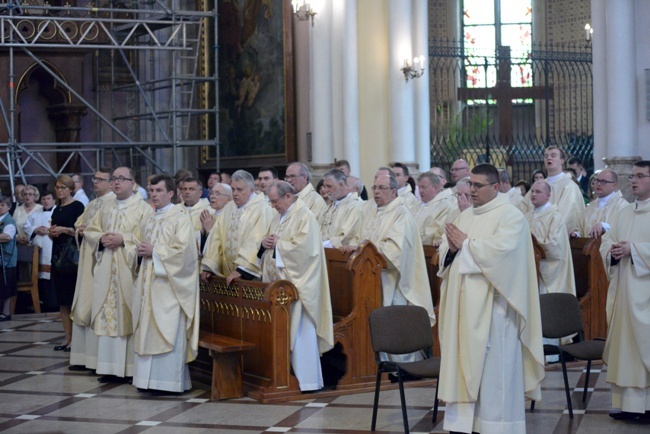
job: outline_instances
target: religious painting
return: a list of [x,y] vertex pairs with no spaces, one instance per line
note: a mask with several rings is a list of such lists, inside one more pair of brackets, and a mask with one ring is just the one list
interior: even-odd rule
[[[228,159],[241,160],[244,156],[249,164],[252,159],[267,160],[275,156],[285,161],[294,146],[293,127],[293,79],[291,57],[291,7],[289,2],[278,0],[219,0],[218,36],[219,40],[219,124],[220,158],[225,165]],[[239,168],[251,165],[241,163]]]

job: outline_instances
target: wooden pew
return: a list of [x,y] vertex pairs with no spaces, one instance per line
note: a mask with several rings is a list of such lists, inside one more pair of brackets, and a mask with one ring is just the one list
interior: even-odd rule
[[345,374],[338,382],[337,390],[368,388],[372,390],[375,384],[377,366],[375,361],[370,338],[368,318],[371,311],[382,305],[381,278],[381,270],[386,267],[386,261],[371,241],[365,241],[351,254],[343,254],[335,249],[325,249],[326,254],[334,323],[334,334],[335,344],[341,346],[343,354],[347,356]]
[[571,238],[570,242],[576,283],[576,294],[580,302],[584,327],[584,336],[586,340],[607,336],[606,307],[607,292],[609,284],[599,250],[602,239],[582,238]]
[[[246,395],[264,403],[279,402],[298,398],[302,395],[296,378],[291,374],[289,341],[290,325],[289,307],[292,301],[298,298],[298,290],[288,281],[279,281],[268,284],[239,280],[227,287],[224,277],[212,276],[208,285],[201,284],[201,311],[200,328],[202,336],[211,334],[243,341],[254,346],[244,348],[242,368],[243,389]],[[376,365],[370,339],[368,320],[369,312],[382,305],[381,280],[381,271],[386,265],[385,259],[371,242],[364,242],[353,254],[343,254],[335,249],[326,249],[326,253],[333,312],[335,345],[339,345],[346,358],[345,374],[340,378],[335,392],[375,390]],[[204,352],[192,368],[198,375],[207,381],[211,361]]]
[[[299,297],[297,290],[290,282],[282,280],[270,283],[239,281],[227,287],[224,277],[212,276],[208,284],[201,284],[200,300],[201,308],[200,329],[202,334],[209,333],[232,338],[255,345],[254,349],[243,348],[247,350],[242,357],[242,376],[244,392],[249,396],[264,402],[275,400],[285,400],[290,396],[301,395],[296,378],[290,374],[290,304]],[[212,360],[201,350],[198,358],[193,367],[199,377],[206,378],[205,372],[212,369]]]

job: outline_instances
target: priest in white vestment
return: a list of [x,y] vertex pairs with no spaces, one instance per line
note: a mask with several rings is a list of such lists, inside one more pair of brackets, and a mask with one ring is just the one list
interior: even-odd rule
[[610,223],[613,217],[629,204],[618,189],[618,177],[616,173],[609,169],[602,169],[596,176],[594,180],[595,186],[595,191],[597,198],[590,203],[584,211],[579,222],[578,230],[573,232],[570,236],[577,237],[582,237],[597,238],[603,235],[610,227]]
[[450,208],[447,214],[445,223],[452,223],[459,217],[461,213],[472,206],[472,201],[469,184],[469,178],[460,179],[453,188],[455,189],[455,193],[449,197],[450,203]]
[[291,307],[290,333],[291,365],[298,380],[301,391],[320,390],[323,386],[320,356],[334,346],[333,323],[326,260],[319,229],[319,225],[315,217],[303,202],[297,199],[293,188],[288,182],[276,181],[267,190],[270,204],[278,211],[262,244],[264,251],[262,257],[263,281],[268,282],[284,279],[293,283],[298,291],[298,297]]
[[209,196],[210,201],[209,201],[211,210],[205,210],[200,213],[201,231],[201,238],[202,242],[200,251],[202,252],[208,235],[212,229],[218,217],[222,212],[224,207],[232,200],[232,189],[230,185],[222,183],[216,183],[210,187]]
[[209,200],[201,197],[203,189],[201,181],[195,178],[188,178],[183,181],[182,194],[182,202],[192,221],[195,232],[195,238],[197,242],[197,249],[200,249],[202,228],[201,215],[204,211],[210,214],[214,214],[214,211],[210,204]]
[[421,199],[421,203],[415,215],[415,219],[421,238],[423,245],[429,245],[438,246],[441,242],[444,231],[444,225],[452,202],[440,194],[442,186],[439,177],[432,173],[428,172],[424,172],[418,176],[418,185]]
[[541,397],[541,382],[545,376],[540,313],[534,255],[530,231],[524,215],[511,204],[505,195],[499,195],[499,177],[496,168],[488,164],[481,164],[474,167],[470,176],[470,184],[473,207],[462,212],[455,223],[448,223],[440,249],[440,276],[443,280],[441,287],[439,333],[441,349],[441,371],[439,383],[439,398],[446,402],[444,430],[467,433],[496,434],[526,433],[525,396],[538,401]]
[[362,221],[362,203],[353,196],[348,187],[346,175],[341,171],[337,169],[332,169],[325,174],[323,178],[324,186],[331,202],[324,215],[323,221],[321,225],[321,234],[323,242],[323,246],[327,248],[340,248],[345,245],[351,244],[358,245]]
[[612,408],[622,410],[613,412],[609,415],[615,419],[630,420],[642,417],[647,418],[650,413],[650,341],[649,337],[650,325],[650,315],[648,309],[650,305],[650,160],[641,160],[633,165],[630,183],[636,200],[618,213],[611,221],[611,229],[603,236],[600,251],[610,280],[606,309],[608,330],[603,359],[607,366],[607,374],[606,381],[612,385]]
[[141,241],[140,225],[154,214],[153,209],[136,193],[132,193],[136,177],[129,167],[119,167],[112,173],[114,197],[106,201],[84,231],[87,246],[94,254],[91,328],[98,337],[97,367],[96,372],[101,375],[100,382],[124,383],[133,375],[133,346],[132,339],[133,331],[132,316],[133,288],[136,277],[137,255],[136,245]]
[[501,194],[507,195],[510,201],[514,206],[518,207],[523,199],[520,189],[512,186],[511,179],[509,172],[505,169],[499,169],[500,183],[499,190]]
[[[558,148],[554,146],[550,146],[546,148],[544,156],[546,169],[548,175],[546,181],[550,184],[552,189],[550,202],[558,207],[558,209],[564,218],[569,234],[578,230],[580,218],[585,207],[583,197],[580,188],[570,175],[562,171],[564,163],[564,153]],[[524,214],[528,213],[533,207],[530,201],[530,190],[520,204],[519,207]]]
[[[375,180],[372,188],[377,210],[375,214],[361,231],[360,242],[370,240],[384,256],[387,262],[387,267],[381,271],[382,291],[382,302],[384,306],[399,305],[414,305],[424,307],[428,312],[432,327],[436,321],[423,248],[419,233],[412,215],[397,196],[397,183],[394,177],[386,175],[380,175]],[[416,354],[401,359],[397,356],[394,360],[415,360]]]
[[[80,242],[79,263],[73,302],[71,309],[72,331],[70,362],[72,370],[97,369],[98,336],[91,329],[93,287],[93,268],[95,264],[95,250],[89,247],[85,239]],[[98,168],[93,177],[93,187],[95,199],[89,202],[81,216],[77,219],[75,226],[78,236],[83,236],[86,228],[105,202],[116,196],[112,191],[113,182],[111,180],[113,170],[109,168]]]
[[397,193],[409,211],[414,215],[418,210],[420,206],[420,200],[415,195],[408,181],[409,177],[409,172],[408,168],[405,164],[397,162],[392,165],[393,172],[398,185]]
[[142,241],[137,247],[138,254],[142,259],[133,293],[134,361],[133,385],[141,389],[151,390],[155,394],[168,392],[177,393],[192,389],[188,364],[195,359],[198,351],[199,311],[199,273],[196,264],[198,255],[191,219],[182,205],[173,205],[171,201],[175,190],[173,178],[166,175],[157,175],[151,181],[153,202],[156,214],[141,222]]
[[56,295],[50,281],[52,246],[52,240],[48,235],[51,224],[52,211],[56,208],[53,191],[45,191],[41,197],[42,209],[30,213],[24,226],[25,233],[31,244],[40,248],[38,270],[38,283],[40,299],[46,308],[53,308],[57,306]]
[[539,294],[563,292],[576,295],[574,271],[569,238],[563,218],[556,206],[550,203],[551,187],[544,179],[534,183],[531,189],[531,199],[534,209],[526,214],[526,218],[530,226],[531,231],[545,252],[546,257],[540,261]]
[[318,223],[322,224],[323,218],[328,206],[323,198],[314,188],[311,183],[312,177],[311,173],[305,164],[298,162],[290,163],[287,168],[285,176],[285,181],[292,185],[296,193],[297,197],[301,199],[307,206],[317,219]]
[[226,205],[208,236],[201,261],[201,278],[207,281],[210,274],[225,276],[229,282],[236,278],[243,278],[247,280],[261,280],[262,274],[257,255],[261,243],[267,233],[275,212],[267,203],[262,193],[255,193],[255,187],[254,180],[251,174],[243,170],[239,170],[233,173],[231,182],[233,201]]

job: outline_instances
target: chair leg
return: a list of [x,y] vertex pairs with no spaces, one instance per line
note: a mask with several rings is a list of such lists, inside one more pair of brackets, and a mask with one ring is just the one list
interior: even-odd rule
[[35,313],[41,313],[40,300],[38,291],[38,287],[36,286],[37,287],[32,287],[31,291],[31,295]]
[[436,390],[434,404],[432,420],[433,418],[433,426],[435,427],[437,421],[437,417],[439,402],[438,398],[439,384],[439,379],[437,379]]
[[409,427],[407,413],[405,398],[403,382],[402,377],[402,371],[398,368],[397,372],[399,385],[401,405],[402,409],[403,422],[404,426],[404,433],[407,434],[409,433]]
[[376,426],[376,422],[378,407],[378,402],[380,390],[381,378],[382,370],[378,369],[377,373],[375,393],[373,408],[372,422],[371,427],[371,431],[375,431]]
[[590,372],[591,364],[591,360],[588,360],[586,376],[585,377],[585,383],[583,393],[582,402],[586,402],[586,398],[588,390],[589,384]]
[[573,414],[571,398],[566,367],[566,363],[563,356],[563,352],[560,350],[560,358],[562,366],[563,375],[566,395],[567,403],[570,419],[573,419]]

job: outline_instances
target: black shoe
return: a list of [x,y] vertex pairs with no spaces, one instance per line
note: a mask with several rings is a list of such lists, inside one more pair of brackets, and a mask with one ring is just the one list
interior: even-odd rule
[[612,418],[616,420],[633,420],[639,418],[644,413],[637,413],[621,411],[619,412],[610,412],[609,415]]
[[66,345],[59,345],[54,347],[54,351],[59,351],[70,352],[70,347]]
[[83,365],[71,365],[67,368],[71,371],[87,371],[91,369],[87,368]]
[[120,377],[113,375],[105,375],[103,376],[98,378],[97,381],[101,383],[120,384],[130,384],[132,381],[132,377]]
[[0,322],[9,321],[11,320],[11,315],[0,314]]

